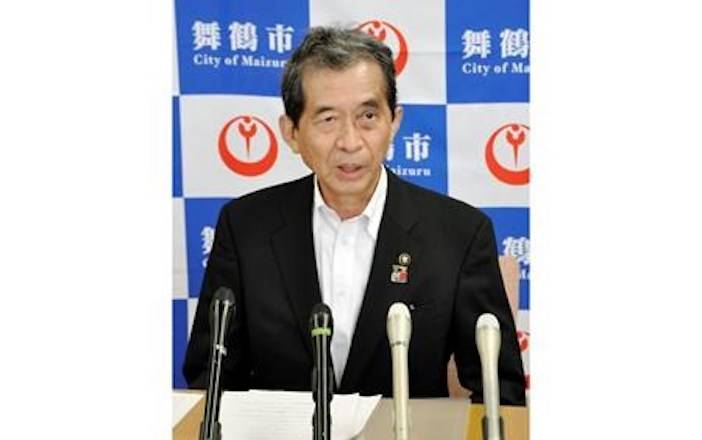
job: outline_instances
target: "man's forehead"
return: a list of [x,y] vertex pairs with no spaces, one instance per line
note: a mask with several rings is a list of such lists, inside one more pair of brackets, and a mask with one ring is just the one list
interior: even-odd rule
[[[301,84],[306,106],[311,103],[314,107],[331,105],[324,101],[331,101],[332,88],[341,88],[350,87],[349,79],[345,78],[341,80],[341,76],[356,69],[362,69],[358,77],[370,87],[355,88],[350,96],[346,96],[344,104],[379,106],[385,101],[385,79],[379,65],[372,61],[362,59],[354,63],[339,69],[334,69],[324,66],[307,66],[303,71]],[[314,97],[314,102],[309,102]]]
[[335,67],[320,64],[310,63],[304,66],[301,72],[303,86],[306,79],[312,77],[317,77],[323,75],[332,77],[360,69],[367,73],[367,76],[377,76],[379,79],[384,80],[381,67],[378,63],[373,60],[369,60],[364,58],[361,58],[346,65]]

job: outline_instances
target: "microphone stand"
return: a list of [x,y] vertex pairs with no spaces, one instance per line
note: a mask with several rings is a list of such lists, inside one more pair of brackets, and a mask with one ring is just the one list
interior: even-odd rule
[[331,363],[330,350],[330,345],[333,332],[333,320],[330,308],[325,303],[319,303],[313,307],[310,319],[310,331],[312,343],[314,361],[311,380],[312,396],[315,403],[314,413],[312,418],[313,432],[313,440],[331,440],[331,416],[330,403],[333,397],[334,375]]
[[499,366],[498,368],[501,340],[501,334],[499,322],[495,316],[489,313],[483,313],[479,318],[476,324],[476,344],[480,357],[482,374],[485,414],[482,419],[482,432],[484,440],[504,440],[504,424],[500,412]]
[[394,409],[393,426],[395,440],[410,440],[409,397],[408,352],[412,329],[411,316],[409,310],[403,302],[397,302],[392,304],[387,313],[386,324],[387,336],[391,352],[392,364],[393,405]]
[[213,319],[212,323],[215,330],[213,337],[213,344],[210,361],[209,382],[207,390],[205,411],[203,420],[200,426],[200,440],[221,440],[221,425],[219,421],[219,407],[221,399],[221,383],[220,383],[222,363],[222,359],[227,353],[224,341],[228,313],[230,308],[228,303],[225,299],[220,325],[220,306],[221,301],[216,301],[213,310]]
[[504,422],[502,416],[498,416],[499,424],[499,430],[495,436],[496,432],[490,429],[490,422],[487,416],[485,414],[482,418],[482,438],[485,440],[505,440],[504,427]]
[[330,404],[333,397],[333,373],[329,361],[328,344],[323,343],[322,338],[315,339],[317,358],[315,364],[322,367],[314,366],[312,380],[313,398],[315,402],[315,409],[313,417],[313,440],[331,440],[331,423]]

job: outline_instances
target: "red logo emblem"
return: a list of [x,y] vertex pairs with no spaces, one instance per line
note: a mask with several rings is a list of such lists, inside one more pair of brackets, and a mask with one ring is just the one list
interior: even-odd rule
[[[219,136],[218,146],[220,157],[229,169],[238,174],[245,176],[258,176],[268,171],[276,161],[278,153],[278,144],[274,132],[266,122],[255,116],[246,115],[242,116],[238,116],[228,121],[221,130]],[[259,139],[260,144],[261,132],[258,127],[263,127],[263,134],[267,139],[268,148],[264,156],[260,160],[252,162],[238,159],[230,150],[228,140],[230,128],[234,125],[239,138],[243,140],[247,159],[249,157],[252,149],[252,140]]]
[[[370,20],[360,24],[357,28],[389,46],[392,50],[395,56],[394,60],[396,75],[399,75],[403,70],[408,60],[408,48],[406,40],[401,32],[393,25],[387,21],[375,20]],[[388,36],[388,30],[392,37],[386,41]]]
[[[529,127],[523,124],[510,123],[499,128],[489,137],[486,147],[485,154],[486,164],[491,173],[498,179],[504,183],[512,185],[524,185],[529,183],[530,176],[528,167],[521,169],[517,168],[521,149],[528,144],[528,137]],[[496,156],[495,151],[496,146],[510,146],[513,159],[513,167],[499,162]]]

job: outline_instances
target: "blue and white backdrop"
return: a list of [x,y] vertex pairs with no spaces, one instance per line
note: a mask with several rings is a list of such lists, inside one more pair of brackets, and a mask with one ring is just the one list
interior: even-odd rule
[[255,0],[176,0],[176,17],[173,113],[173,199],[174,243],[173,282],[173,388],[186,388],[181,368],[205,266],[212,244],[218,211],[225,202],[255,190],[303,176],[310,170],[289,150],[277,128],[277,117],[284,112],[278,89],[284,64],[311,25],[337,25],[360,28],[386,43],[393,50],[398,78],[399,103],[405,107],[405,117],[385,160],[390,169],[404,179],[479,207],[494,221],[498,252],[518,258],[521,270],[517,323],[525,368],[528,373],[529,311],[529,41],[528,0],[449,0],[434,2],[415,0],[380,2],[373,0]]

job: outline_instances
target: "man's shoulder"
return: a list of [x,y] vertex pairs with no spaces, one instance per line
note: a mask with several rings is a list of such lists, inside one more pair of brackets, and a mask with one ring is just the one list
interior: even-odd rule
[[241,234],[264,234],[278,229],[283,222],[283,216],[286,210],[297,209],[305,204],[305,199],[310,198],[306,193],[312,194],[312,174],[299,179],[264,188],[231,200],[221,208],[220,218]]
[[[465,202],[404,181],[397,186],[399,193],[405,193],[404,201],[391,211],[391,215],[398,224],[413,225],[412,234],[429,249],[441,249],[442,258],[450,258],[451,255],[459,261],[477,238],[491,233],[492,227],[489,217],[479,209]],[[405,221],[404,216],[408,216],[416,220]]]
[[481,210],[466,202],[454,198],[403,180],[396,176],[398,186],[402,186],[409,195],[416,210],[420,216],[427,218],[441,219],[452,223],[461,224],[465,226],[481,224],[490,219]]
[[312,175],[308,175],[301,178],[291,181],[278,184],[268,187],[260,189],[229,201],[224,207],[227,211],[238,211],[265,210],[278,207],[281,203],[298,194],[302,194],[306,186],[312,185]]

